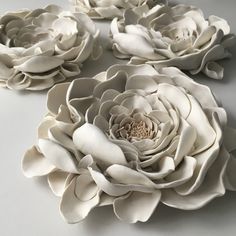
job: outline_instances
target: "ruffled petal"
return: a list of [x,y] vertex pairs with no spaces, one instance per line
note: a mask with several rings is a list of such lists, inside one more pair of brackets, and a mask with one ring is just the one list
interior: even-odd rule
[[36,147],[35,146],[33,147],[27,151],[23,159],[22,164],[22,169],[25,176],[28,177],[43,176],[48,174],[52,172],[55,168],[55,166],[48,161],[48,159],[44,157],[44,155],[38,151]]
[[161,201],[165,204],[171,207],[186,210],[192,210],[201,208],[215,198],[221,196],[225,194],[224,177],[225,172],[227,164],[229,160],[229,155],[223,148],[217,159],[209,170],[203,182],[199,188],[194,192],[188,195],[184,196],[180,195],[172,189],[168,189],[162,190],[162,196]]
[[40,150],[47,160],[59,169],[64,171],[67,172],[74,173],[78,173],[76,161],[75,160],[69,152],[60,145],[52,141],[44,139],[39,139],[38,144]]
[[99,200],[100,198],[98,193],[94,198],[93,198],[87,201],[82,201],[75,196],[75,191],[77,183],[76,182],[76,178],[74,178],[71,182],[70,184],[65,191],[62,197],[60,206],[60,210],[62,215],[66,222],[73,224],[81,221],[86,218],[90,211],[99,204]]
[[72,179],[74,175],[69,173],[57,170],[53,172],[51,172],[48,176],[48,182],[51,189],[56,196],[61,197],[63,194],[67,186],[70,182]]
[[132,192],[126,195],[119,198],[115,199],[114,204],[114,211],[116,215],[119,219],[124,221],[128,223],[135,223],[139,221],[144,222],[145,222],[150,218],[157,206],[161,198],[161,192],[157,190],[154,192],[150,193],[136,192]]
[[119,164],[124,165],[128,164],[123,153],[121,149],[116,145],[112,143],[108,140],[106,136],[100,129],[95,126],[91,124],[86,123],[75,131],[73,135],[73,141],[76,146],[80,151],[86,155],[90,153],[98,164],[99,165],[103,167],[107,167],[113,164]]

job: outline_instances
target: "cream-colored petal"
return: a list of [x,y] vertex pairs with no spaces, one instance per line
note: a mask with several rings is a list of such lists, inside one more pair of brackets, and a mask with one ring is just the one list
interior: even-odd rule
[[55,68],[63,64],[64,62],[64,61],[60,59],[55,57],[40,56],[36,56],[34,57],[33,57],[21,65],[17,66],[15,66],[16,69],[20,71],[32,73],[41,73],[46,72]]
[[[146,39],[142,37],[137,35],[120,33],[119,34],[115,34],[113,37],[113,41],[119,45],[124,52],[129,55],[133,55],[138,56],[144,58],[151,59],[155,60],[157,56],[156,55],[152,46]],[[137,46],[140,45],[142,46]]]
[[44,155],[38,151],[38,149],[34,146],[26,152],[24,157],[22,161],[22,168],[23,172],[26,177],[43,176],[48,174],[54,170],[55,168],[55,166],[48,161],[48,159],[44,157]]
[[211,147],[214,142],[216,138],[216,134],[210,123],[209,123],[208,119],[205,114],[200,105],[194,97],[190,95],[188,95],[189,100],[191,105],[191,111],[189,115],[186,120],[195,130],[197,133],[197,138],[195,144],[195,149],[192,155],[197,154]]
[[161,192],[157,190],[151,193],[133,192],[119,198],[115,199],[114,204],[114,211],[116,215],[119,219],[124,221],[128,223],[135,223],[139,221],[144,222],[148,221],[148,220],[151,216],[155,210],[161,198]]
[[106,171],[110,177],[116,181],[117,183],[131,185],[141,185],[153,187],[153,182],[147,177],[141,173],[140,173],[135,170],[131,169],[131,168],[120,165],[113,165],[108,168],[107,169]]
[[40,150],[47,160],[53,165],[59,169],[66,172],[77,173],[78,173],[76,160],[72,156],[69,151],[64,148],[60,145],[52,141],[45,139],[39,139],[38,144]]
[[179,195],[178,193],[171,189],[162,190],[162,196],[161,201],[168,206],[180,209],[187,210],[192,210],[201,208],[215,198],[224,195],[225,193],[224,180],[223,182],[226,167],[229,159],[229,155],[223,149],[221,153],[214,163],[210,169],[209,169],[204,181],[196,191],[188,195],[184,196]]
[[217,63],[215,62],[211,62],[211,61],[207,63],[204,68],[202,72],[208,76],[209,77],[214,79],[218,79],[218,80],[223,78],[224,74],[224,68]]
[[124,155],[122,151],[119,147],[108,140],[106,136],[100,129],[95,126],[91,124],[86,123],[75,131],[73,135],[73,141],[78,149],[79,150],[86,155],[91,154],[95,160],[98,164],[99,165],[103,167],[107,167],[113,164],[118,164],[125,165],[128,163],[127,162]]
[[48,133],[49,129],[55,125],[56,123],[56,121],[54,117],[50,116],[46,116],[41,123],[38,128],[38,138],[41,139],[46,139],[50,138],[48,137]]
[[158,183],[156,184],[156,188],[160,189],[165,188],[173,188],[181,185],[184,183],[185,183],[193,176],[194,170],[196,166],[196,162],[195,158],[187,156],[185,156],[184,159],[178,167],[178,169],[177,169],[165,177],[165,181],[162,183]]
[[94,181],[89,173],[87,174],[83,174],[77,177],[76,183],[75,194],[77,198],[81,201],[88,201],[95,197],[97,194],[99,189],[98,188],[98,187]]
[[158,89],[158,94],[159,94],[165,97],[173,106],[177,107],[181,115],[184,119],[187,118],[191,110],[191,105],[187,95],[185,93],[175,86],[167,84],[159,84]]
[[49,139],[55,142],[56,142],[65,148],[69,151],[74,154],[75,158],[76,157],[78,161],[79,160],[83,157],[81,153],[77,150],[75,144],[73,142],[72,138],[65,133],[57,126],[54,126],[50,128],[48,132]]
[[53,114],[57,114],[59,109],[61,105],[66,105],[66,97],[67,91],[70,85],[70,83],[65,83],[61,84],[55,85],[51,90],[50,89],[47,95],[47,107],[49,111]]
[[217,16],[211,15],[210,17],[209,15],[208,21],[209,19],[209,24],[216,27],[218,31],[219,30],[222,30],[224,33],[226,35],[230,33],[230,27],[225,19],[223,19]]
[[179,195],[188,195],[192,193],[198,189],[200,185],[204,182],[204,179],[208,171],[212,164],[217,158],[219,154],[220,150],[220,146],[222,137],[222,131],[217,117],[214,113],[212,119],[212,126],[214,129],[216,133],[216,139],[213,144],[207,149],[205,151],[193,156],[197,160],[196,167],[194,170],[194,173],[192,177],[189,181],[175,189]]
[[111,78],[109,77],[108,76],[108,71],[107,73],[107,77],[110,79],[106,81],[97,85],[94,90],[93,93],[95,97],[97,97],[101,98],[104,92],[108,89],[113,89],[118,91],[119,92],[124,92],[127,79],[126,71],[120,71],[122,70],[118,71],[116,72],[118,73],[113,74]]
[[48,183],[51,189],[56,196],[61,197],[63,194],[67,186],[67,183],[70,182],[73,177],[73,174],[72,174],[65,172],[57,170],[53,172],[51,172],[48,176]]
[[127,185],[123,184],[115,183],[110,182],[102,173],[97,170],[92,170],[94,169],[90,167],[88,168],[93,179],[99,188],[100,189],[107,194],[114,197],[119,196],[126,194],[131,191],[137,191],[146,192],[148,193],[153,192],[154,188],[152,188],[140,185]]
[[138,76],[134,76],[130,78],[129,78],[126,84],[126,90],[133,89],[142,89],[149,93],[155,92],[157,90],[158,86],[158,84],[151,78],[153,77],[146,76],[142,76],[136,75]]
[[99,204],[99,200],[100,200],[99,194],[98,194],[93,198],[88,201],[82,201],[77,198],[75,194],[76,184],[77,186],[76,179],[77,178],[74,178],[69,185],[65,191],[62,197],[60,205],[60,210],[62,215],[66,222],[73,224],[81,221],[86,218],[90,211]]
[[90,97],[93,95],[93,91],[94,89],[99,83],[98,81],[91,78],[78,78],[80,79],[73,80],[73,81],[70,85],[68,89],[67,98],[67,102],[68,102],[73,99],[77,98]]
[[182,161],[182,159],[184,156],[189,154],[193,147],[197,137],[197,132],[194,127],[190,126],[186,121],[182,119],[180,131],[180,137],[179,142],[175,155],[174,159],[176,166]]

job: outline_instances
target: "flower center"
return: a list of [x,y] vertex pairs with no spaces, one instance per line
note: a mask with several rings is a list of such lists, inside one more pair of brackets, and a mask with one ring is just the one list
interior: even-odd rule
[[133,120],[131,123],[127,124],[123,127],[126,130],[127,134],[127,139],[130,140],[133,138],[144,139],[149,139],[153,138],[154,134],[153,130],[152,130],[148,127],[144,121],[134,122]]

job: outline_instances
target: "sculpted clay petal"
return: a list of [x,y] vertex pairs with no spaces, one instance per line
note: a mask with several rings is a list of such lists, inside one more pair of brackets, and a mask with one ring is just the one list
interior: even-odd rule
[[219,157],[214,163],[211,168],[208,172],[202,185],[194,192],[186,196],[182,196],[177,193],[171,189],[162,190],[162,196],[161,201],[168,206],[180,209],[187,210],[192,210],[201,208],[215,198],[221,196],[225,194],[225,189],[223,180],[226,167],[229,159],[229,155],[222,149]]
[[67,183],[73,178],[73,174],[56,170],[48,175],[48,183],[51,189],[56,196],[61,197],[63,194],[67,186]]
[[59,84],[54,86],[48,93],[47,98],[47,107],[49,111],[53,114],[57,114],[58,112],[59,107],[62,105],[66,105],[66,97],[67,91],[70,85],[70,83],[62,83],[64,84]]
[[40,150],[47,160],[58,168],[66,172],[77,173],[78,173],[77,167],[75,161],[75,160],[72,156],[68,151],[58,144],[52,141],[44,139],[39,139],[38,144]]
[[99,189],[98,188],[98,187],[94,181],[89,173],[87,174],[83,174],[77,177],[76,183],[75,194],[79,200],[84,201],[88,201],[95,197],[97,194]]
[[78,149],[79,150],[86,155],[91,154],[99,165],[103,166],[109,166],[113,164],[119,164],[124,165],[128,164],[123,153],[121,149],[116,145],[110,142],[102,131],[95,126],[87,123],[82,126],[75,131],[73,135],[73,141]]
[[115,199],[113,206],[114,206],[114,211],[118,218],[126,222],[131,223],[135,223],[139,221],[144,222],[145,222],[149,219],[156,208],[161,198],[161,192],[157,190],[152,193],[132,192],[122,197]]
[[179,109],[180,113],[183,117],[184,118],[188,117],[189,114],[191,110],[191,105],[187,95],[175,86],[174,86],[167,84],[159,84],[158,89],[158,94],[162,95],[168,99],[168,100],[171,104]]
[[17,66],[15,66],[16,69],[24,72],[35,73],[42,73],[53,69],[63,64],[64,62],[64,60],[57,58],[53,58],[45,56],[38,56],[30,59],[21,65]]
[[35,146],[33,147],[27,151],[24,157],[22,162],[22,166],[23,172],[26,177],[43,176],[48,174],[54,170],[55,168],[55,166],[48,161],[47,158],[44,157],[42,153],[39,152]]
[[[212,127],[211,126],[207,118],[199,104],[196,100],[196,99],[189,95],[188,95],[191,105],[191,111],[189,115],[186,120],[195,129],[197,133],[197,137],[195,145],[195,149],[194,154],[200,153],[202,151],[210,147],[214,142],[216,138],[216,134]],[[201,121],[201,123],[198,122]]]
[[181,162],[183,157],[189,153],[191,153],[191,151],[193,147],[197,137],[197,133],[195,129],[189,125],[186,121],[182,120],[181,125],[182,125],[181,130],[179,143],[175,154],[174,160],[177,166],[180,162]]
[[73,224],[81,221],[85,218],[86,218],[90,211],[99,204],[99,200],[100,198],[98,193],[95,197],[88,201],[82,201],[76,197],[75,193],[76,183],[76,178],[74,178],[63,194],[60,206],[60,210],[62,215],[66,222]]
[[[118,44],[120,48],[128,54],[135,55],[141,57],[147,57],[150,59],[151,59],[155,60],[156,56],[153,48],[148,41],[144,38],[140,36],[136,35],[131,35],[127,36],[126,34],[120,33],[119,34],[115,34],[113,38],[114,42]],[[138,45],[143,45],[140,47],[136,46]],[[129,47],[126,46],[129,45]]]
[[217,63],[215,62],[208,62],[205,66],[203,70],[203,74],[204,73],[211,78],[218,79],[222,79],[224,74],[224,68]]
[[55,5],[51,5],[43,8],[19,12],[8,12],[0,18],[1,24],[1,43],[0,47],[2,53],[9,55],[11,61],[8,61],[8,56],[0,57],[0,66],[3,70],[0,74],[1,85],[2,84],[11,89],[20,90],[31,90],[31,91],[48,89],[57,83],[79,74],[82,63],[90,57],[94,60],[98,58],[102,53],[102,49],[98,40],[99,32],[96,28],[94,23],[87,15],[80,13],[72,13],[61,8]]
[[[228,46],[232,45],[232,37],[228,42],[224,43],[224,38],[230,36],[230,28],[228,24],[225,20],[215,16],[211,16],[206,20],[200,8],[182,4],[176,5],[159,5],[158,3],[150,9],[146,4],[146,9],[142,8],[145,4],[136,8],[130,8],[125,11],[122,18],[113,20],[111,26],[111,32],[110,37],[112,41],[112,47],[115,56],[121,59],[130,59],[130,64],[141,64],[145,63],[153,65],[157,68],[169,66],[175,66],[184,70],[189,70],[191,73],[196,74],[204,70],[205,65],[210,61],[214,62],[229,57]],[[216,74],[212,73],[205,73],[211,78],[223,78],[223,72],[222,70]],[[213,47],[221,48],[221,51],[215,48]],[[136,45],[142,45],[140,47]]]
[[196,168],[194,169],[194,173],[192,177],[189,181],[175,189],[176,192],[181,195],[188,195],[192,193],[205,181],[204,179],[210,167],[214,162],[219,155],[220,143],[221,143],[222,135],[222,131],[217,118],[217,115],[214,114],[212,118],[212,126],[213,126],[216,133],[216,140],[215,140],[213,145],[211,145],[208,149],[203,152],[201,152],[194,156],[197,162],[196,164]]
[[124,166],[118,165],[111,165],[106,171],[110,176],[113,179],[117,182],[123,184],[127,184],[140,185],[149,186],[153,187],[153,183],[144,175],[136,171]]

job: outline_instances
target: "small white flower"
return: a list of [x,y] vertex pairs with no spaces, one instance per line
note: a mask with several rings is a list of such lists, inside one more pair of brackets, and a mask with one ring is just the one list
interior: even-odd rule
[[61,197],[61,212],[67,222],[74,223],[83,220],[94,207],[113,204],[115,215],[120,219],[130,223],[148,220],[157,206],[161,202],[169,206],[181,209],[192,210],[202,207],[216,197],[224,195],[225,189],[236,190],[236,180],[235,176],[236,160],[232,155],[232,151],[236,149],[236,130],[227,127],[227,116],[224,109],[218,106],[209,88],[203,85],[196,83],[179,70],[173,67],[156,70],[151,65],[114,65],[106,71],[92,78],[79,78],[70,83],[57,84],[48,92],[48,107],[49,113],[39,127],[38,144],[26,152],[23,162],[23,170],[26,177],[42,176],[47,175],[51,189],[56,195]]
[[16,12],[9,12],[0,18],[0,86],[8,87],[12,89],[21,90],[25,89],[30,90],[42,90],[51,87],[56,83],[63,81],[70,77],[77,76],[80,72],[80,67],[83,62],[91,56],[95,60],[101,53],[101,48],[98,44],[97,40],[99,33],[94,24],[89,17],[81,13],[77,13],[73,14],[62,10],[59,6],[51,5],[43,9],[36,9],[32,11],[28,10]]
[[151,64],[159,68],[165,66],[174,66],[184,70],[190,71],[193,75],[202,71],[208,76],[215,79],[223,79],[224,70],[216,61],[232,56],[228,50],[235,42],[235,36],[230,33],[230,28],[227,22],[223,19],[216,16],[211,16],[206,20],[201,10],[195,7],[186,5],[177,5],[173,7],[165,5],[157,5],[151,9],[127,9],[122,20],[114,19],[111,25],[111,36],[113,44],[114,55],[119,58],[130,59],[132,64],[139,64],[146,63]]
[[167,0],[128,0],[130,1],[124,0],[108,0],[110,1],[104,0],[69,0],[71,3],[73,9],[77,12],[83,12],[87,14],[92,18],[99,19],[112,19],[115,17],[122,17],[125,9],[132,9],[137,7],[146,8],[151,8],[156,5],[156,4],[161,3],[167,4]]

